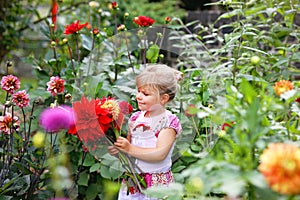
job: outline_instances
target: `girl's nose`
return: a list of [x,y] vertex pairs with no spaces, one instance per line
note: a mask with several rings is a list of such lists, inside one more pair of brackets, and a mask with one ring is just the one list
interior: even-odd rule
[[140,92],[137,92],[136,95],[136,99],[141,99],[142,96]]

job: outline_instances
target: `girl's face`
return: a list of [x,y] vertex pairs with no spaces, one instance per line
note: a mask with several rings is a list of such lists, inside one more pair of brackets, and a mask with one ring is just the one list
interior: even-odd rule
[[154,88],[147,86],[141,86],[143,87],[139,87],[136,95],[136,99],[138,104],[139,109],[143,111],[151,111],[155,106],[156,105],[160,105],[160,98],[158,93]]

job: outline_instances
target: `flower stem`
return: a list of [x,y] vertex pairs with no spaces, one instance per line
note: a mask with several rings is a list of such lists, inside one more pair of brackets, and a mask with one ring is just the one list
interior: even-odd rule
[[135,73],[134,67],[132,61],[129,49],[128,40],[126,33],[124,33],[126,45],[127,50],[127,54],[130,62],[130,66],[132,67],[133,73]]
[[72,52],[72,51],[70,47],[69,43],[67,43],[68,49],[68,50],[70,57],[71,62],[74,75],[75,79],[76,77],[76,73],[73,59]]

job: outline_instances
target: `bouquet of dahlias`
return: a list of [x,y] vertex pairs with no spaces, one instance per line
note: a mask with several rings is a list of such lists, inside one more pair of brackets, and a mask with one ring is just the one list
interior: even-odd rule
[[[83,142],[90,152],[96,154],[100,151],[103,151],[103,145],[113,145],[116,140],[122,133],[122,126],[125,120],[125,116],[130,114],[133,110],[132,106],[125,101],[120,102],[113,98],[107,97],[100,99],[99,98],[88,100],[86,97],[82,96],[81,100],[73,103],[73,109],[75,121],[74,126],[71,127],[68,132],[77,135],[79,139]],[[142,189],[141,184],[144,188],[146,185],[145,181],[136,173],[131,161],[126,153],[119,152],[118,157],[126,171],[127,171],[126,175],[132,178],[134,182],[141,191]]]

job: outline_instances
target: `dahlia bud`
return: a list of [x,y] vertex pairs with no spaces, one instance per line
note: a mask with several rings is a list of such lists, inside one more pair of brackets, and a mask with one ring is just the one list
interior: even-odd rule
[[92,32],[95,36],[96,35],[99,33],[99,29],[98,28],[94,28]]
[[56,46],[56,42],[55,41],[51,41],[51,47],[55,47]]
[[65,45],[68,41],[68,40],[69,39],[65,38],[62,40]]
[[65,95],[65,99],[70,100],[72,99],[72,95],[69,93],[68,93]]
[[126,26],[124,24],[120,24],[117,28],[118,31],[123,32],[121,31],[126,31]]
[[170,23],[172,19],[168,16],[166,16],[165,19],[165,23],[168,24]]
[[13,65],[12,61],[7,61],[6,65],[8,66],[6,67],[12,67]]

